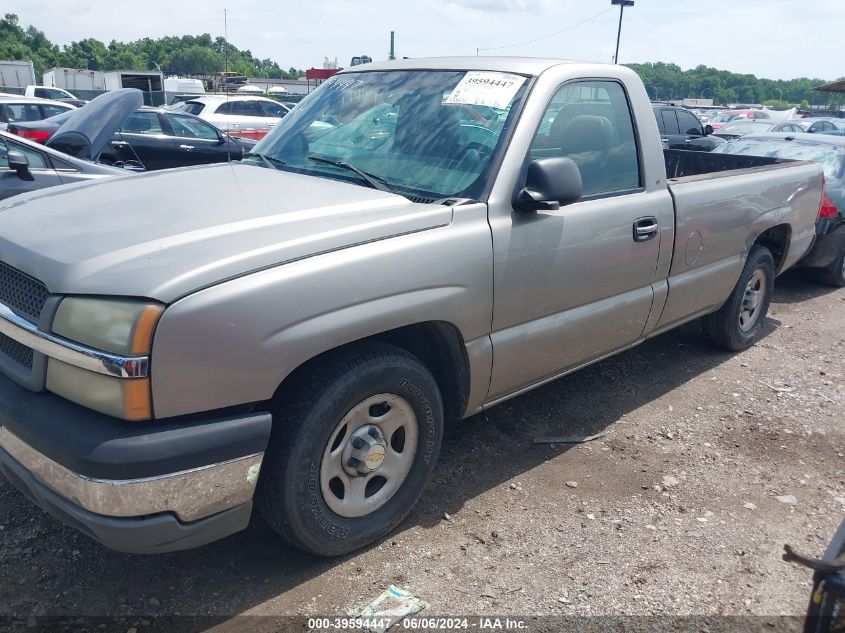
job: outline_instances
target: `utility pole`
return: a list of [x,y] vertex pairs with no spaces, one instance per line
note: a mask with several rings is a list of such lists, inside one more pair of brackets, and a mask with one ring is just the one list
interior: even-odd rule
[[616,51],[614,57],[614,64],[618,64],[618,56],[620,43],[622,23],[624,8],[634,6],[635,2],[634,0],[611,0],[611,5],[620,5],[620,13],[616,45]]

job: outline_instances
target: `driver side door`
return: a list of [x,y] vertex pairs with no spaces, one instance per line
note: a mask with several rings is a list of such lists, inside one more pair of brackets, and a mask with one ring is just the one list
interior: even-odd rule
[[[565,83],[552,98],[533,141],[517,189],[523,186],[528,163],[535,159],[558,156],[570,158],[578,165],[584,186],[581,200],[554,210],[520,212],[511,206],[490,205],[490,218],[494,249],[493,369],[487,403],[491,403],[636,343],[642,337],[655,297],[653,286],[659,282],[660,229],[671,225],[674,210],[667,189],[645,191],[630,105],[624,87],[612,79]],[[551,119],[549,128],[542,123]]]

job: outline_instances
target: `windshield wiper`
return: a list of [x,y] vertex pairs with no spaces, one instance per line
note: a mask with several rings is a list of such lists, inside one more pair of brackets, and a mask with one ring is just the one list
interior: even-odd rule
[[307,158],[315,162],[326,164],[347,170],[356,174],[373,188],[382,191],[390,193],[394,193],[381,177],[374,175],[344,161],[332,159],[314,155],[308,155]]
[[249,156],[256,156],[260,158],[267,166],[273,169],[276,169],[281,166],[285,166],[287,164],[281,160],[276,158],[262,153],[254,152],[248,152],[244,155]]

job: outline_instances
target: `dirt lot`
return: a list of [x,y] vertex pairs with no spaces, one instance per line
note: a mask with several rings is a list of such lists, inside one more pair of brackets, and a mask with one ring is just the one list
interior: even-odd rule
[[[628,352],[448,428],[443,456],[434,480],[412,514],[390,538],[364,552],[339,560],[316,559],[288,549],[259,520],[247,531],[196,551],[141,558],[112,552],[63,527],[0,481],[0,614],[21,617],[15,628],[53,628],[78,616],[103,616],[99,630],[161,629],[155,615],[217,615],[215,630],[277,630],[272,618],[256,619],[246,629],[230,618],[237,615],[342,615],[373,598],[391,583],[402,585],[431,604],[424,614],[634,614],[799,615],[805,611],[811,573],[779,559],[784,542],[812,555],[820,555],[845,511],[845,360],[845,291],[815,286],[795,271],[779,279],[764,338],[750,350],[736,355],[712,350],[692,325],[662,336]],[[536,436],[602,433],[601,439],[574,446],[532,444]]]

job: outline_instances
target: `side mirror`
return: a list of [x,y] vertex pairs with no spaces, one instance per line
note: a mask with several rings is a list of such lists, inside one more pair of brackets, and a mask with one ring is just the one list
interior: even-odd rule
[[518,212],[524,213],[542,210],[556,210],[563,206],[576,202],[582,197],[583,188],[580,170],[575,162],[568,158],[562,157],[554,157],[533,160],[528,167],[525,187],[518,192],[515,200],[514,207]]
[[714,129],[712,125],[708,124],[704,126],[704,132],[705,136],[711,135],[714,133]]
[[29,161],[25,154],[16,150],[9,150],[7,156],[9,168],[15,170],[20,177],[29,172]]

